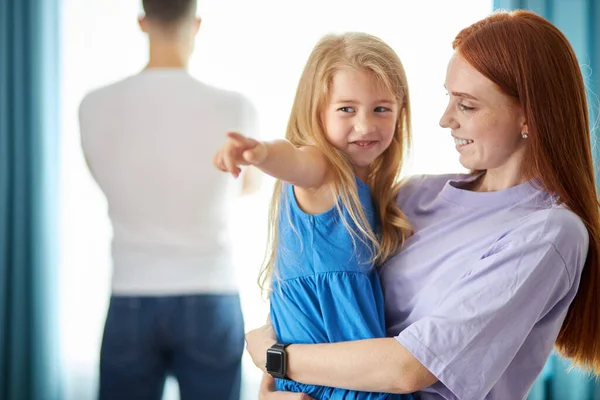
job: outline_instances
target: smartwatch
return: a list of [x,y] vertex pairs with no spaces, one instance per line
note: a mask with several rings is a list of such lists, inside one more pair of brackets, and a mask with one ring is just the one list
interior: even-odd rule
[[291,344],[276,343],[270,347],[267,351],[266,358],[266,369],[269,374],[275,378],[284,379],[289,379],[287,375],[287,353],[285,349]]

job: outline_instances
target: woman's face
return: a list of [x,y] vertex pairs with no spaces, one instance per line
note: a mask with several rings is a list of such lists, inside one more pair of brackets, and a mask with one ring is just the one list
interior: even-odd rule
[[528,132],[523,109],[515,99],[505,94],[492,82],[474,68],[456,52],[448,64],[445,86],[449,96],[449,103],[440,121],[440,126],[450,129],[460,156],[460,164],[469,170],[484,170],[493,171],[498,175],[519,173],[521,169],[526,141],[521,134]]

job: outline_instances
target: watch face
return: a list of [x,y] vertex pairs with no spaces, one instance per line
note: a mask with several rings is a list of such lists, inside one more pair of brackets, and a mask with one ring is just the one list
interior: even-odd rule
[[271,349],[267,349],[267,353],[266,368],[268,372],[272,372],[280,374],[283,374],[283,355],[282,351],[275,350]]

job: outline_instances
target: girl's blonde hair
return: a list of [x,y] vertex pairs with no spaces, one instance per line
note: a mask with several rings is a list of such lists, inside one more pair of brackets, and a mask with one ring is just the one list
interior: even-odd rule
[[[353,236],[362,241],[366,239],[374,250],[372,260],[378,266],[403,246],[405,238],[410,234],[410,226],[395,201],[398,189],[398,181],[404,157],[410,145],[410,105],[407,79],[402,63],[393,49],[380,39],[369,34],[352,32],[339,35],[327,35],[318,42],[310,55],[300,79],[287,128],[286,139],[297,147],[313,145],[321,149],[330,163],[337,209],[341,216],[340,202],[345,205],[354,225],[364,239],[351,229]],[[321,117],[330,92],[334,74],[343,67],[372,73],[379,83],[393,94],[399,105],[397,124],[391,144],[377,160],[370,166],[367,180],[381,225],[377,234],[371,229],[359,200],[353,166],[344,153],[328,143]],[[263,268],[259,276],[259,285],[264,292],[269,287],[276,261],[278,237],[278,220],[280,216],[283,181],[277,180],[275,186],[269,213],[268,247]],[[348,221],[343,222],[350,228]]]

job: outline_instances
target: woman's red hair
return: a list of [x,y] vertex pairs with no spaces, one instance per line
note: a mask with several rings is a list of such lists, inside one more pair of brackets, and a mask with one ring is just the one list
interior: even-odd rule
[[590,141],[590,128],[584,82],[576,56],[566,37],[551,23],[533,12],[519,10],[512,12],[498,12],[462,30],[454,40],[453,47],[465,60],[494,83],[506,94],[516,99],[524,109],[528,128],[528,146],[524,171],[527,178],[538,178],[548,192],[558,195],[559,201],[581,218],[589,233],[589,248],[578,291],[570,307],[557,339],[556,348],[563,355],[572,359],[576,365],[591,369],[597,375],[600,370],[600,216]]

